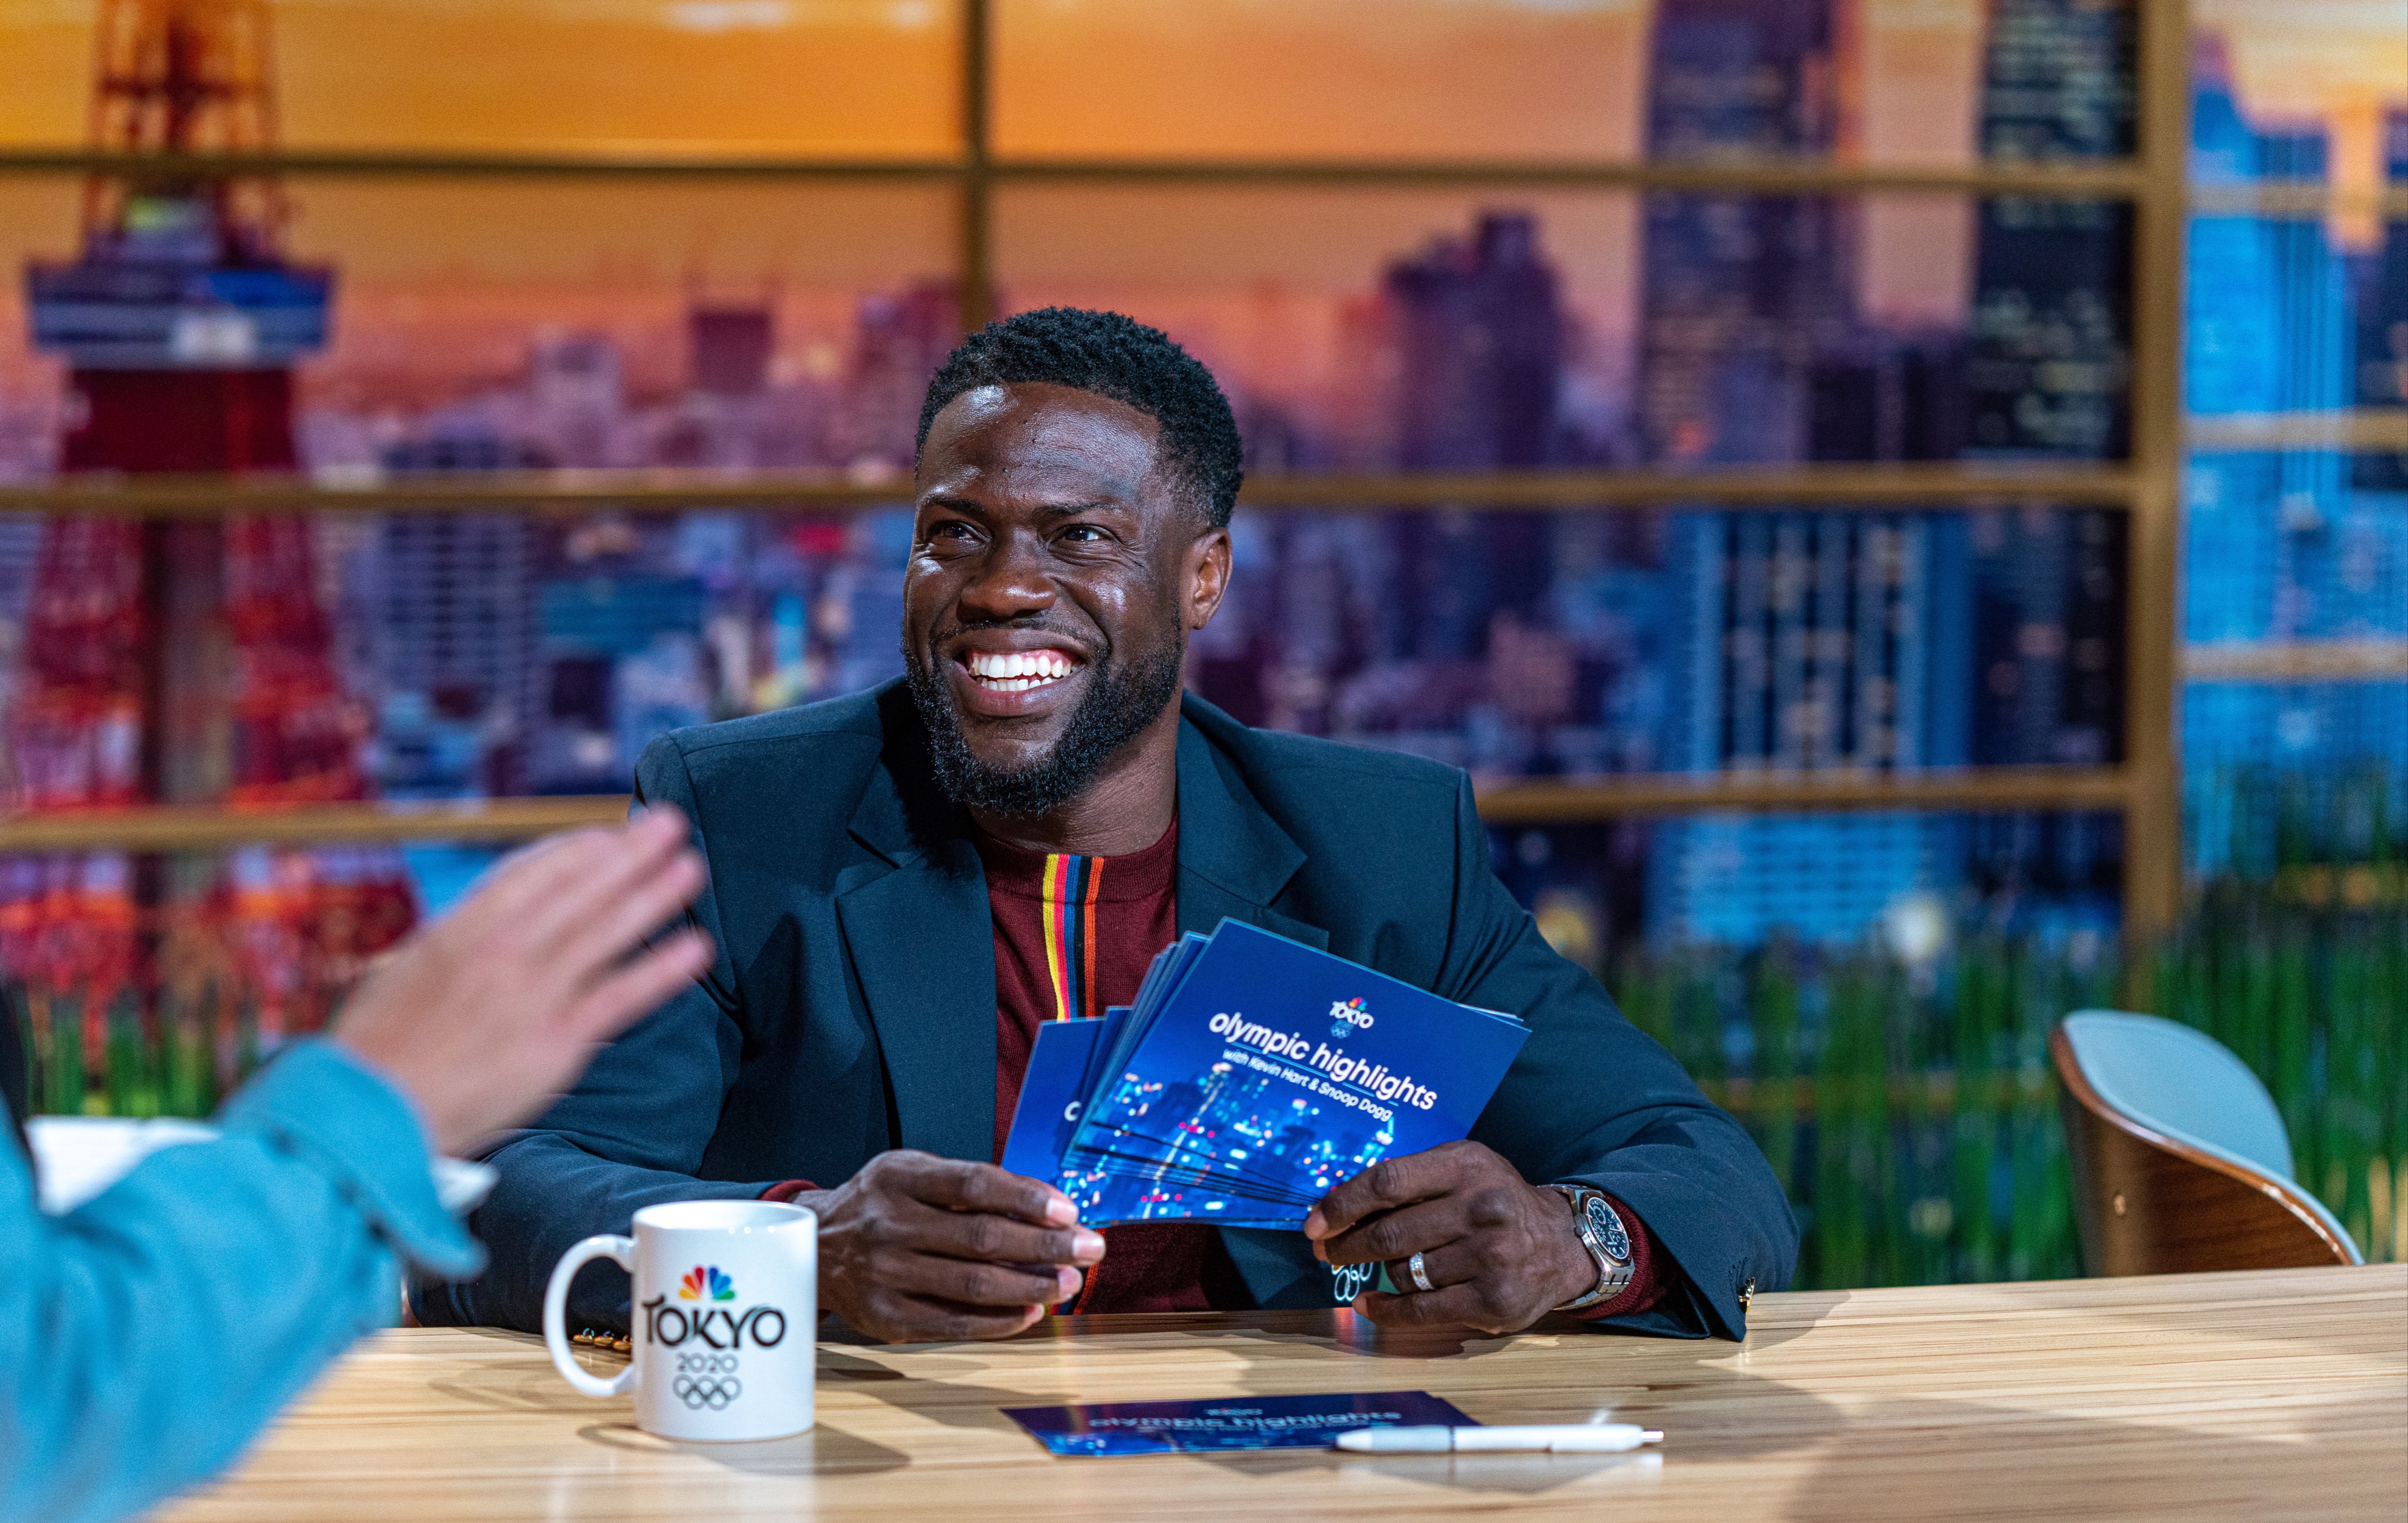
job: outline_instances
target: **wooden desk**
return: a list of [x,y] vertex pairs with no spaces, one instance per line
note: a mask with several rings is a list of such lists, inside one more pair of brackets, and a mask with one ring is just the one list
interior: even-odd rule
[[[172,1512],[177,1520],[737,1519],[1238,1518],[1247,1522],[1469,1515],[1633,1519],[2098,1517],[2399,1519],[2408,1516],[2408,1266],[1760,1297],[1747,1343],[1679,1343],[1546,1329],[1509,1339],[1389,1339],[1346,1314],[1082,1318],[1002,1344],[822,1347],[819,1429],[796,1440],[737,1445],[672,1445],[634,1430],[628,1401],[588,1401],[558,1381],[536,1341],[508,1334],[414,1329],[379,1335],[346,1360],[232,1479]],[[1054,1459],[997,1413],[1018,1404],[1398,1388],[1433,1390],[1486,1422],[1579,1421],[1602,1408],[1667,1431],[1660,1455],[1360,1458],[1317,1452]]]

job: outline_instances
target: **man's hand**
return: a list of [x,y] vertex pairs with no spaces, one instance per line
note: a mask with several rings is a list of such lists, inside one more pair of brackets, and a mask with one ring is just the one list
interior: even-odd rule
[[576,1081],[599,1046],[706,970],[712,955],[709,939],[692,928],[677,930],[646,951],[643,941],[676,916],[705,884],[704,868],[679,811],[654,807],[624,827],[581,831],[549,840],[504,860],[466,900],[376,961],[342,1006],[332,1037],[410,1096],[437,1152],[465,1153],[489,1135],[528,1119]]
[[1100,1233],[1078,1227],[1073,1202],[1055,1188],[986,1164],[946,1159],[912,1150],[882,1153],[837,1190],[801,1194],[795,1201],[819,1214],[820,1302],[859,1331],[892,1343],[1001,1338],[1029,1327],[1048,1307],[1078,1294],[1085,1269],[1101,1260],[1105,1244]]
[[[1467,1141],[1382,1161],[1329,1192],[1309,1214],[1303,1228],[1318,1257],[1336,1266],[1384,1261],[1401,1295],[1368,1290],[1355,1298],[1354,1308],[1382,1326],[1460,1325],[1491,1333],[1517,1332],[1554,1307],[1593,1290],[1598,1279],[1595,1262],[1578,1237],[1567,1200],[1557,1191],[1527,1185],[1499,1155],[1484,1145]],[[1412,1290],[1407,1261],[1419,1251],[1433,1292]]]

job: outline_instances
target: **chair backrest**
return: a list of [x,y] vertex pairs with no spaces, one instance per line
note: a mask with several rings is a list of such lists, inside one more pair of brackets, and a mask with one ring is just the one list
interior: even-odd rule
[[2355,1243],[2327,1209],[2292,1179],[2292,1157],[2279,1113],[2261,1084],[2233,1054],[2203,1033],[2157,1017],[2087,1010],[2068,1016],[2051,1036],[2051,1051],[2063,1085],[2062,1111],[2076,1176],[2078,1214],[2086,1263],[2092,1273],[2121,1274],[2362,1262]]
[[2203,1032],[2157,1016],[2085,1010],[2066,1017],[2062,1027],[2083,1072],[2102,1100],[2153,1130],[2291,1181],[2295,1177],[2291,1149],[2279,1110],[2258,1078],[2229,1049]]

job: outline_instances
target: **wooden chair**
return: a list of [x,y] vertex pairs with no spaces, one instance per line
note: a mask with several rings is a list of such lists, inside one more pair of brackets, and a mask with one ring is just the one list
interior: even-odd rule
[[2196,1029],[2148,1015],[2086,1010],[2067,1016],[2051,1034],[2051,1056],[2061,1082],[2060,1106],[2073,1167],[2078,1224],[2086,1269],[2097,1276],[2363,1263],[2362,1256],[2345,1229],[2315,1198],[2292,1180],[2293,1159],[2279,1113],[2263,1085],[2230,1050]]

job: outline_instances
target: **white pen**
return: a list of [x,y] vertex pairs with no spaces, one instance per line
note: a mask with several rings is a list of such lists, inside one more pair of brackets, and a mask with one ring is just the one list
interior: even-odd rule
[[1618,1453],[1662,1442],[1663,1432],[1626,1423],[1551,1426],[1491,1426],[1453,1428],[1439,1426],[1387,1427],[1360,1430],[1338,1436],[1336,1447],[1352,1452],[1380,1453],[1508,1452]]

